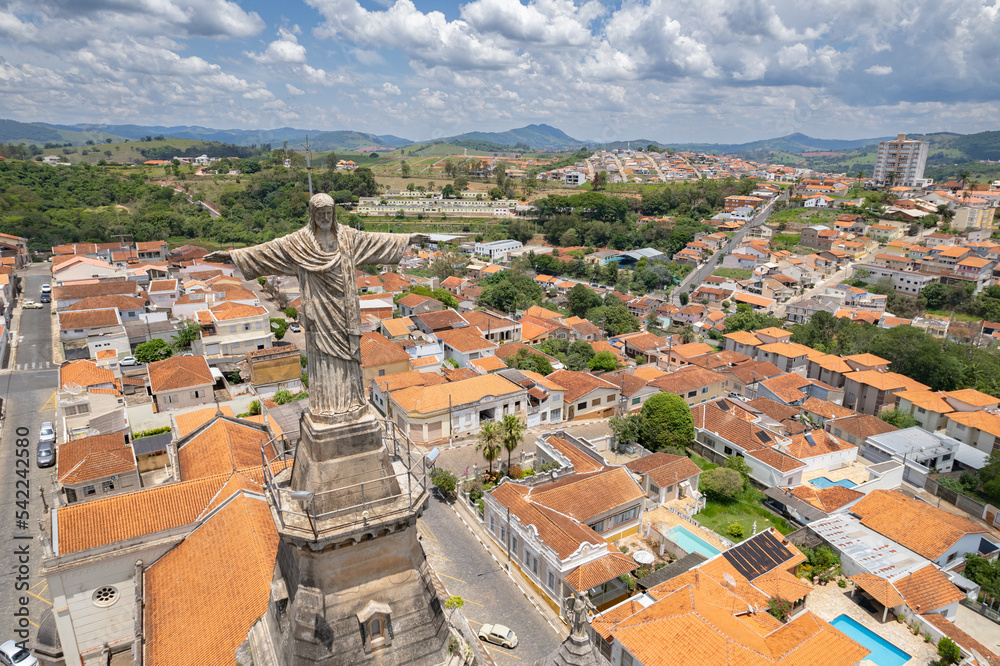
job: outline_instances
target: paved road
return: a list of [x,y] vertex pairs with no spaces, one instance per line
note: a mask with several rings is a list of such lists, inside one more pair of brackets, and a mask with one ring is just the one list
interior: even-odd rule
[[719,262],[743,241],[750,229],[764,224],[773,212],[775,202],[783,198],[787,198],[787,191],[781,194],[767,205],[754,219],[750,224],[744,226],[721,248],[712,255],[709,260],[690,273],[672,293],[671,299],[680,305],[680,294],[687,291],[694,286],[700,285],[715,269]]
[[[46,583],[37,576],[42,554],[41,544],[33,538],[38,534],[37,522],[44,516],[38,488],[48,484],[54,468],[43,470],[36,466],[35,457],[39,427],[42,421],[54,421],[55,393],[59,372],[52,366],[50,312],[47,306],[39,310],[28,310],[15,315],[12,325],[12,339],[18,339],[16,355],[12,360],[14,369],[0,373],[0,395],[3,399],[5,414],[0,435],[0,535],[6,543],[0,552],[0,640],[28,638],[21,631],[29,632],[31,636],[44,609],[49,605]],[[46,264],[36,264],[23,274],[23,295],[37,301],[41,284],[49,281]],[[22,598],[27,601],[27,616],[23,621],[14,614],[20,611]],[[35,370],[17,371],[17,366],[30,368],[34,364]],[[27,451],[27,458],[18,456],[20,451]],[[28,501],[23,500],[26,485]],[[28,446],[18,446],[19,441]]]
[[501,623],[513,629],[520,639],[517,649],[509,650],[491,645],[487,648],[498,666],[521,664],[531,664],[544,657],[557,647],[562,639],[524,596],[505,572],[489,554],[461,519],[454,508],[433,495],[426,513],[418,520],[418,529],[431,566],[438,574],[450,594],[461,596],[465,601],[463,612],[470,622],[472,629],[477,632],[483,623]]

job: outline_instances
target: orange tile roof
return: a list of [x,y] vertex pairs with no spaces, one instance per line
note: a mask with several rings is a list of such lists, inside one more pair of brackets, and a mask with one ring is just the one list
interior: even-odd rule
[[917,613],[928,613],[965,599],[966,595],[956,586],[932,563],[897,581],[896,587],[904,596],[907,605]]
[[813,589],[813,585],[805,579],[795,576],[783,569],[775,569],[754,579],[751,583],[770,598],[779,598],[793,602],[805,598]]
[[59,324],[62,331],[120,325],[120,321],[117,309],[103,309],[80,311],[63,311],[58,314]]
[[236,303],[227,301],[211,308],[210,311],[215,320],[222,321],[266,315],[268,310],[260,306],[254,306]]
[[806,379],[795,373],[786,373],[786,374],[764,380],[759,383],[766,388],[777,397],[788,404],[801,400],[807,396],[800,389],[811,384],[811,381]]
[[702,471],[696,464],[687,457],[659,452],[627,463],[626,467],[631,471],[642,474],[648,474],[649,478],[658,486],[665,487],[681,482],[699,475]]
[[638,567],[637,563],[627,555],[620,552],[610,551],[605,556],[578,566],[565,575],[564,582],[577,592],[585,592],[608,581],[615,579],[632,571]]
[[410,308],[416,307],[427,301],[435,301],[435,299],[425,296],[413,293],[409,293],[398,301],[397,305]]
[[725,377],[718,372],[695,366],[687,366],[666,376],[651,381],[650,385],[654,386],[661,390],[685,397],[688,392],[727,381]]
[[604,466],[564,439],[556,436],[550,436],[544,441],[567,458],[573,466],[576,473],[587,473],[600,471]]
[[415,386],[392,391],[391,396],[403,411],[415,414],[429,414],[456,406],[474,403],[488,396],[497,397],[511,395],[526,390],[497,374],[488,374],[467,379],[430,386]]
[[276,453],[272,445],[268,443],[271,438],[267,431],[228,417],[216,418],[208,426],[204,425],[178,442],[178,458],[182,479],[191,480],[209,477],[262,464],[261,447],[266,444],[265,449],[267,460],[275,459]]
[[136,470],[136,463],[131,446],[125,442],[124,432],[93,436],[66,442],[58,446],[57,454],[58,468],[57,476],[60,483],[74,485]]
[[218,410],[215,406],[184,413],[170,412],[171,417],[174,422],[174,426],[176,438],[180,440],[215,418],[216,414],[221,410],[223,415],[235,418],[235,415],[229,405],[223,405]]
[[526,499],[528,488],[504,480],[500,485],[489,491],[492,497],[502,506],[509,508],[522,524],[534,525],[540,540],[555,551],[560,558],[565,558],[577,551],[581,544],[587,543],[596,546],[606,546],[606,542],[590,528],[575,521],[567,516]]
[[1000,401],[1000,399],[971,388],[943,392],[943,395],[971,405],[977,407],[984,408],[994,406]]
[[861,365],[868,367],[874,367],[884,365],[889,365],[890,361],[869,353],[863,353],[859,354],[855,354],[843,357],[845,361],[853,361]]
[[819,415],[827,419],[840,418],[858,414],[855,411],[838,404],[812,397],[808,397],[806,401],[799,407],[801,411]]
[[890,391],[898,389],[913,390],[928,390],[929,387],[898,373],[890,372],[880,372],[876,370],[868,370],[849,373],[844,376],[849,380],[853,380],[860,384],[871,386],[879,390],[885,390]]
[[469,364],[484,373],[505,369],[507,368],[505,363],[495,356],[487,356],[479,359],[471,360]]
[[173,391],[191,387],[211,385],[215,382],[205,358],[200,356],[179,356],[151,363],[147,367],[151,390],[154,394],[167,391]]
[[411,328],[415,326],[409,317],[402,317],[402,318],[382,320],[381,324],[391,337],[399,337],[409,335]]
[[853,444],[840,440],[821,429],[803,433],[795,434],[790,437],[790,442],[784,450],[788,454],[801,460],[808,458],[856,448]]
[[545,319],[559,319],[562,315],[559,313],[537,305],[533,305],[523,312],[523,316],[530,316]]
[[618,387],[614,384],[585,372],[565,370],[559,370],[548,375],[548,380],[553,382],[565,389],[564,399],[569,402],[574,402],[598,389],[614,389],[617,393]]
[[547,484],[533,487],[529,493],[530,500],[580,522],[584,523],[603,514],[641,499],[646,496],[625,467],[614,467],[590,474],[575,474]]
[[400,346],[379,333],[371,332],[363,332],[360,343],[361,362],[362,368],[373,368],[386,365],[405,363],[409,363],[411,356]]
[[974,428],[992,435],[996,437],[1000,437],[1000,415],[983,411],[964,412],[956,411],[948,414],[948,418],[967,427]]
[[843,506],[862,497],[862,492],[836,485],[821,489],[808,485],[803,485],[790,489],[793,495],[822,511],[830,513]]
[[379,390],[392,392],[396,390],[413,386],[427,386],[446,383],[447,379],[444,376],[429,372],[425,373],[414,370],[389,374],[374,379],[377,383]]
[[747,331],[738,331],[724,335],[724,337],[732,340],[738,344],[758,346],[764,343],[752,333]]
[[905,400],[922,409],[932,411],[939,414],[946,414],[955,411],[949,403],[945,401],[941,392],[928,390],[916,390],[912,391],[898,391],[895,395],[901,400]]
[[716,351],[714,347],[705,343],[689,343],[672,347],[671,353],[676,355],[682,358],[687,359]]
[[754,458],[780,472],[789,472],[797,469],[806,467],[805,463],[775,449],[763,448],[749,451],[745,454],[750,457]]
[[67,384],[76,384],[83,387],[95,386],[101,384],[114,384],[115,380],[114,373],[109,369],[100,367],[88,360],[82,359],[62,364],[60,368],[60,387],[65,388]]
[[871,436],[892,432],[899,429],[874,416],[866,414],[857,414],[836,420],[833,427],[836,427],[863,440]]
[[498,345],[484,338],[474,326],[469,328],[462,328],[440,331],[436,335],[447,345],[458,351],[463,353],[488,349],[496,349]]
[[236,494],[179,544],[154,563],[144,572],[145,590],[144,627],[145,631],[144,662],[150,666],[163,666],[202,661],[206,663],[227,663],[232,661],[236,648],[245,641],[250,628],[267,610],[279,539],[267,502],[262,496],[244,491]]
[[884,606],[891,609],[901,605],[905,602],[904,598],[893,585],[890,581],[870,573],[862,573],[850,577],[850,580]]
[[65,309],[64,312],[73,312],[89,310],[101,310],[111,308],[115,308],[119,310],[142,310],[147,302],[145,298],[122,295],[107,295],[105,296],[93,296],[85,298]]
[[979,663],[978,666],[1000,666],[1000,657],[984,645],[955,625],[942,615],[938,613],[930,613],[920,616],[923,620],[929,623],[968,652],[974,651],[983,657],[987,663]]
[[647,364],[635,368],[633,375],[638,378],[643,380],[649,382],[664,376],[668,373],[659,369],[652,365]]
[[822,353],[807,346],[801,344],[789,342],[777,342],[761,345],[757,349],[766,353],[770,353],[789,358],[796,358],[804,356],[809,357],[824,355]]
[[942,510],[917,499],[912,499],[898,491],[874,490],[852,507],[852,512],[860,517],[862,524],[931,560],[936,560],[966,534],[981,534],[989,531],[972,522]]

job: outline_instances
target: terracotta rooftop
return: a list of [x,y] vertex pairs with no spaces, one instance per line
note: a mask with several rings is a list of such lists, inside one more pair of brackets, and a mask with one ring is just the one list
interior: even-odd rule
[[89,310],[97,310],[111,308],[115,308],[119,310],[139,310],[143,309],[146,303],[146,299],[139,297],[123,295],[109,295],[107,296],[94,296],[85,298],[62,311],[65,312],[73,312]]
[[68,441],[58,446],[58,468],[57,477],[61,484],[74,485],[136,470],[136,462],[131,446],[125,442],[124,432],[99,435]]
[[781,422],[790,419],[799,414],[799,408],[790,406],[764,397],[760,397],[746,403],[778,422]]
[[618,390],[618,386],[606,380],[594,376],[586,372],[563,370],[558,370],[547,376],[549,380],[565,389],[564,399],[568,402],[575,402],[593,391],[604,388]]
[[456,311],[447,308],[442,310],[433,312],[427,312],[411,316],[411,321],[419,321],[432,331],[439,331],[453,328],[455,324],[466,327],[467,323]]
[[218,321],[224,321],[259,316],[267,314],[267,310],[262,307],[236,303],[227,301],[211,308],[210,310],[214,319]]
[[983,408],[995,407],[1000,399],[971,388],[950,391],[943,393],[946,397],[954,399],[976,407]]
[[838,404],[809,396],[799,409],[803,412],[813,413],[827,419],[840,418],[853,415],[857,413],[855,411]]
[[498,486],[489,491],[493,498],[502,506],[509,508],[514,516],[523,524],[530,524],[536,529],[540,540],[555,551],[560,558],[565,558],[577,551],[581,544],[606,547],[606,541],[588,527],[577,522],[563,514],[530,501],[526,497],[529,488],[505,481]]
[[487,397],[497,397],[514,394],[526,390],[495,373],[490,374],[475,376],[471,378],[432,386],[415,386],[396,390],[391,393],[392,398],[402,410],[416,415],[432,413],[461,405],[474,403]]
[[650,479],[659,487],[667,487],[694,477],[701,473],[701,469],[692,461],[688,457],[659,452],[627,463],[626,467],[631,471],[643,474],[648,474]]
[[839,439],[820,429],[794,435],[790,437],[790,444],[783,450],[790,455],[801,460],[821,455],[825,455],[851,449],[857,449],[854,445]]
[[81,359],[63,364],[60,368],[60,387],[65,388],[67,384],[76,384],[82,387],[96,386],[102,384],[114,385],[115,381],[114,373],[109,369],[98,366],[90,360]]
[[941,392],[928,390],[915,390],[911,391],[897,391],[896,396],[901,400],[905,400],[922,409],[931,411],[940,414],[946,414],[954,411],[954,407],[947,402]]
[[489,349],[495,349],[499,346],[484,338],[477,328],[473,327],[439,331],[437,335],[445,344],[460,352],[464,353]]
[[261,448],[264,444],[267,460],[271,460],[277,456],[272,444],[267,444],[271,438],[266,430],[226,417],[218,418],[213,420],[208,426],[204,424],[178,442],[178,457],[182,479],[191,480],[209,477],[262,464]]
[[441,303],[430,297],[422,296],[413,292],[398,300],[397,305],[404,307],[411,308],[417,307],[425,302],[433,301],[440,305]]
[[529,493],[530,500],[583,523],[615,509],[639,500],[644,497],[643,491],[624,467],[614,467],[590,474],[575,474],[553,482],[533,487]]
[[103,309],[80,311],[63,311],[58,314],[59,324],[62,331],[121,325],[117,310],[113,308]]
[[150,666],[168,666],[185,663],[229,663],[255,621],[267,612],[279,539],[267,502],[262,495],[242,490],[236,492],[219,509],[180,543],[157,560],[144,572],[145,608],[143,613],[145,634],[144,662]]
[[928,390],[929,387],[898,373],[892,372],[880,372],[876,370],[868,370],[849,373],[844,377],[860,384],[871,386],[879,390],[890,391],[898,389],[913,390]]
[[720,372],[730,374],[736,377],[745,384],[757,382],[770,377],[774,377],[783,374],[782,370],[770,362],[752,361],[746,361],[727,368],[720,369]]
[[939,613],[922,614],[921,619],[929,623],[968,652],[974,651],[983,657],[988,662],[985,664],[979,662],[978,666],[1000,666],[1000,657],[991,650],[951,622]]
[[694,342],[675,346],[671,350],[671,354],[676,355],[681,358],[687,359],[699,356],[716,351],[715,348],[705,343],[700,343]]
[[386,365],[405,363],[409,363],[411,356],[400,346],[379,333],[371,332],[363,332],[360,343],[361,362],[362,368],[373,368]]
[[905,601],[903,597],[893,585],[890,581],[870,573],[862,573],[850,577],[850,580],[884,606],[892,608],[902,605]]
[[420,372],[416,370],[410,370],[410,371],[388,374],[374,379],[381,391],[387,391],[391,392],[396,390],[413,386],[426,386],[446,383],[447,379],[443,376],[430,372]]
[[864,496],[864,493],[838,485],[833,485],[827,488],[819,489],[809,485],[802,485],[791,489],[792,494],[820,510],[829,513]]
[[948,414],[948,418],[967,427],[972,428],[1000,437],[1000,415],[993,413],[983,411],[965,412],[956,411]]
[[171,419],[174,423],[175,436],[179,440],[185,437],[207,423],[213,420],[219,411],[225,416],[235,419],[235,415],[229,405],[222,405],[219,409],[214,406],[184,413],[170,412]]
[[730,339],[738,344],[758,346],[764,343],[752,333],[747,331],[738,331],[724,335],[725,338]]
[[210,371],[206,358],[199,356],[178,356],[151,363],[147,367],[151,390],[153,394],[169,391],[174,391],[192,387],[210,385],[214,384],[215,380]]
[[965,599],[966,595],[956,586],[933,564],[928,565],[897,581],[896,588],[904,595],[906,604],[918,614],[928,613]]
[[800,390],[813,382],[795,373],[786,373],[786,374],[760,381],[761,385],[765,387],[778,398],[788,404],[802,400],[808,396]]
[[942,510],[917,499],[912,499],[900,492],[883,490],[874,490],[852,507],[852,513],[858,515],[862,524],[907,548],[933,561],[937,559],[966,534],[979,534],[989,532],[973,522]]
[[637,563],[629,556],[616,550],[609,546],[609,552],[605,556],[578,566],[565,575],[564,582],[577,592],[585,592],[606,582],[615,579],[632,571],[638,567]]
[[818,356],[813,356],[809,358],[809,363],[814,363],[820,367],[831,372],[846,374],[855,370],[849,365],[845,359],[834,354],[825,354]]
[[605,466],[587,455],[578,448],[566,440],[556,436],[550,436],[544,441],[567,458],[573,466],[576,473],[587,473],[599,471]]
[[718,372],[695,366],[686,366],[664,377],[661,377],[650,382],[651,385],[656,387],[663,391],[673,393],[682,397],[686,397],[687,393],[722,382],[726,381],[725,377]]

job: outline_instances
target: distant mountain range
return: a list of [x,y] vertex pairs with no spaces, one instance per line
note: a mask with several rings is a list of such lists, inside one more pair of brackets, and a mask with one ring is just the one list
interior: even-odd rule
[[[51,143],[67,142],[78,146],[90,140],[95,142],[137,140],[147,136],[163,136],[168,139],[215,141],[246,146],[268,144],[278,148],[286,142],[290,148],[303,149],[307,140],[314,151],[385,151],[414,146],[426,147],[436,144],[452,144],[474,150],[501,152],[505,149],[566,151],[584,148],[644,148],[651,145],[683,151],[750,156],[761,159],[772,153],[799,155],[811,153],[844,152],[847,158],[853,152],[870,153],[878,142],[893,137],[880,137],[852,140],[820,139],[797,133],[781,137],[738,144],[691,143],[681,144],[648,139],[608,142],[588,141],[574,138],[557,128],[544,124],[533,124],[501,132],[475,131],[435,140],[418,142],[392,135],[380,135],[346,130],[332,131],[286,127],[266,130],[216,129],[198,126],[167,126],[25,123],[12,120],[0,120],[0,142]],[[930,142],[932,152],[944,149],[941,157],[955,160],[1000,159],[1000,132],[982,132],[968,135],[942,133],[908,136]],[[827,158],[808,156],[810,160]]]

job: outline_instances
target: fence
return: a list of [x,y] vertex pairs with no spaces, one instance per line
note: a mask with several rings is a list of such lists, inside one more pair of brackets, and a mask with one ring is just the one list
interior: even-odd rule
[[987,505],[981,503],[969,497],[958,492],[945,487],[928,477],[923,484],[924,490],[938,497],[964,511],[969,514],[978,518],[983,518],[986,513]]
[[1000,602],[981,593],[980,597],[983,601],[975,601],[968,599],[963,599],[960,603],[970,609],[995,623],[1000,624]]

